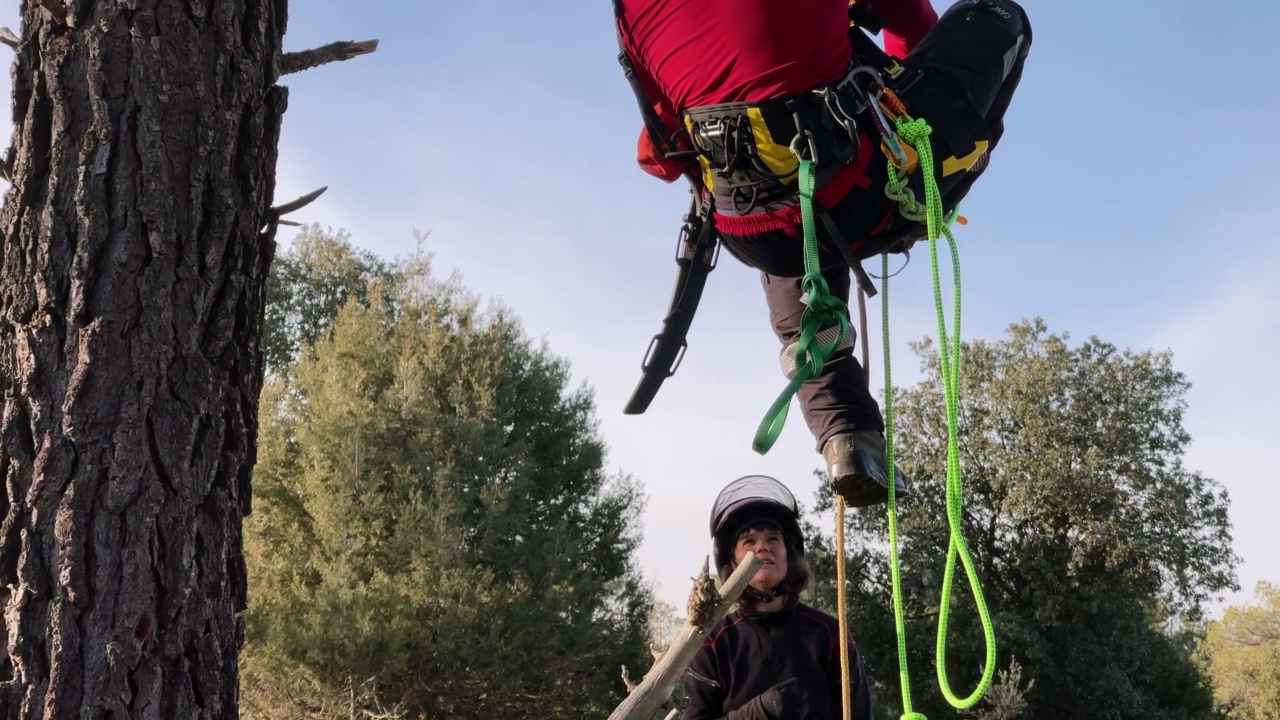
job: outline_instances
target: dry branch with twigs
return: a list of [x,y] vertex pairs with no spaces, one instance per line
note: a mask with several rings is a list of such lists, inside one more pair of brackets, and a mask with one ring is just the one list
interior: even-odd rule
[[324,186],[293,200],[270,208],[264,221],[264,226],[270,226],[274,223],[278,225],[301,226],[298,223],[282,219],[284,215],[298,210],[308,205],[316,199],[328,189]]
[[697,650],[719,620],[738,599],[762,563],[753,553],[748,553],[720,590],[716,589],[709,573],[709,563],[705,560],[700,575],[695,580],[688,601],[686,621],[668,649],[660,654],[654,651],[656,662],[640,683],[634,683],[626,666],[622,668],[623,680],[629,691],[628,697],[609,715],[609,720],[643,720],[651,717],[659,710],[670,705],[672,693],[684,674]]

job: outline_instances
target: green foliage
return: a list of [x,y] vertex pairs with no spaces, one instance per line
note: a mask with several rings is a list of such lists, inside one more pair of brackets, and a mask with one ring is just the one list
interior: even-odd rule
[[1221,621],[1209,622],[1204,637],[1197,648],[1197,655],[1213,682],[1215,700],[1231,720],[1264,720],[1276,717],[1280,704],[1280,588],[1262,581],[1255,588],[1256,605],[1227,608]]
[[[252,581],[245,658],[246,706],[251,717],[347,717],[351,705],[391,717],[510,718],[576,718],[606,714],[623,696],[618,666],[649,667],[644,641],[652,599],[632,563],[642,496],[629,477],[606,477],[603,445],[597,434],[592,397],[586,389],[568,390],[568,364],[524,339],[518,321],[503,307],[484,312],[457,282],[434,281],[424,261],[397,265],[390,279],[375,281],[363,302],[348,301],[337,313],[329,333],[318,334],[313,352],[303,353],[288,380],[269,378],[263,396],[254,514],[246,520],[246,556]],[[317,277],[312,268],[303,268],[298,277]]]
[[[1208,600],[1235,586],[1227,495],[1216,482],[1182,466],[1182,457],[1189,438],[1182,425],[1187,384],[1166,353],[1120,351],[1096,338],[1074,347],[1036,321],[1014,325],[1000,342],[976,341],[964,346],[960,417],[965,511],[963,527],[995,624],[1002,668],[1016,657],[1029,684],[1024,693],[1028,717],[1151,718],[1201,718],[1210,711],[1209,692],[1185,649],[1186,641],[1163,630],[1170,620],[1198,618]],[[926,341],[915,346],[928,380],[895,394],[899,462],[912,480],[914,494],[899,503],[899,541],[914,704],[932,719],[959,716],[940,696],[934,667],[938,606],[949,533],[945,509],[946,421],[935,347]],[[851,626],[878,683],[879,701],[899,703],[898,665],[890,597],[886,514],[882,507],[848,513]],[[961,574],[955,589],[947,644],[948,676],[956,691],[966,695],[981,675],[985,647],[972,596]],[[819,578],[834,578],[829,538],[814,556]],[[818,587],[820,603],[834,607],[834,583]],[[828,512],[832,498],[824,490],[817,509]]]
[[273,261],[267,284],[262,346],[265,367],[270,374],[283,375],[298,358],[302,349],[313,344],[329,326],[340,308],[352,297],[367,308],[369,283],[392,278],[393,267],[372,253],[353,247],[346,231],[324,231],[316,224],[300,229],[287,251],[279,254]]

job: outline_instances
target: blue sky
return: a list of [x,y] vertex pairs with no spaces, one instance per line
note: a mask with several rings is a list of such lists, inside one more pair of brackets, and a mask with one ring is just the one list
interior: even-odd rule
[[[413,230],[427,231],[440,273],[457,268],[470,288],[513,306],[533,336],[545,338],[595,390],[611,465],[639,477],[648,495],[641,563],[663,598],[680,606],[709,546],[706,512],[719,487],[741,474],[766,472],[788,483],[809,504],[820,459],[795,407],[781,440],[763,458],[749,448],[757,423],[784,384],[757,276],[725,254],[711,278],[682,365],[644,416],[622,415],[649,337],[657,330],[674,275],[673,244],[688,192],[647,177],[633,163],[639,113],[617,65],[609,2],[294,0],[285,49],[297,50],[340,39],[380,39],[376,54],[284,78],[291,91],[281,146],[277,202],[327,184],[330,191],[294,219],[350,230],[356,243],[388,257],[413,251]],[[1280,347],[1280,231],[1269,216],[1278,150],[1275,37],[1280,9],[1266,2],[1026,1],[1036,38],[1000,149],[963,208],[971,223],[960,230],[965,338],[997,338],[1011,321],[1037,316],[1080,341],[1093,333],[1124,348],[1170,348],[1193,384],[1186,423],[1194,439],[1186,463],[1225,484],[1231,495],[1242,592],[1227,600],[1244,601],[1258,579],[1279,582],[1280,500],[1269,454],[1280,435],[1280,381],[1271,367]],[[920,379],[906,342],[935,333],[927,251],[892,282],[894,381],[905,385]],[[878,298],[870,303],[871,337],[880,338]],[[12,3],[0,20],[18,30]]]

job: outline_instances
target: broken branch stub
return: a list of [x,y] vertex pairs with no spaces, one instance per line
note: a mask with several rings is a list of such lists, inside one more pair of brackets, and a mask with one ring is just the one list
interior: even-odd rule
[[689,597],[686,620],[680,631],[669,647],[651,669],[609,716],[608,720],[648,720],[667,702],[697,651],[712,629],[738,599],[763,563],[752,553],[748,553],[718,592],[714,586],[706,560],[699,576],[695,581]]
[[14,50],[18,50],[21,40],[9,27],[0,27],[0,42],[8,46]]
[[374,52],[378,46],[378,39],[362,41],[339,41],[305,51],[282,53],[280,71],[283,75],[304,71],[328,63],[347,60]]

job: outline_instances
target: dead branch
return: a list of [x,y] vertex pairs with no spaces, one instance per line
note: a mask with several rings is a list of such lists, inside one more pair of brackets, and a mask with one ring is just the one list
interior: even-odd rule
[[263,221],[263,228],[270,228],[280,225],[300,226],[299,223],[283,220],[282,216],[296,211],[306,206],[315,200],[327,190],[327,185],[289,202],[272,207],[268,210]]
[[624,668],[624,683],[628,685],[629,694],[610,715],[608,720],[638,720],[651,717],[668,702],[676,685],[680,681],[698,649],[719,620],[738,599],[763,562],[749,552],[720,590],[716,590],[709,574],[709,564],[706,560],[689,596],[686,621],[677,636],[639,684],[632,688],[629,675]]
[[296,211],[304,207],[314,201],[327,190],[327,186],[323,186],[292,201],[271,208],[270,213],[277,219],[285,215]]
[[19,37],[9,28],[7,27],[0,27],[0,42],[10,47],[15,50],[17,50],[21,41]]
[[378,45],[378,39],[363,41],[339,41],[309,50],[285,53],[281,56],[281,74],[285,75],[303,71],[328,63],[347,60],[374,52]]

